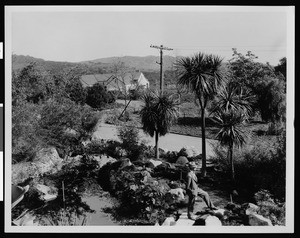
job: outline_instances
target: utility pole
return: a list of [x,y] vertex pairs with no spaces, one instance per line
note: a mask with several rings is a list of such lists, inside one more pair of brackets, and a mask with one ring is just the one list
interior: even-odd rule
[[155,62],[160,65],[160,95],[164,94],[163,93],[163,50],[173,50],[173,49],[166,47],[162,46],[164,45],[156,46],[151,45],[151,46],[149,47],[154,48],[160,49],[160,62]]

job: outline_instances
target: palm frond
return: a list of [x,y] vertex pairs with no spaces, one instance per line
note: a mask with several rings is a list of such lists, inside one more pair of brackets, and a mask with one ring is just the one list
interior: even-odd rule
[[253,104],[255,101],[255,97],[250,90],[245,90],[243,91],[234,85],[230,84],[220,87],[220,89],[215,99],[213,108],[212,109],[212,113],[216,113],[214,112],[221,110],[228,112],[229,111],[235,111],[233,112],[244,114],[246,118],[249,118],[253,112],[253,107],[252,109]]
[[216,92],[217,88],[221,84],[223,80],[223,76],[220,68],[222,63],[222,59],[220,57],[212,55],[206,55],[200,52],[191,57],[187,57],[179,59],[176,63],[176,67],[178,70],[178,84],[184,87],[188,88],[194,92],[199,95],[203,95],[206,97]]
[[144,105],[140,112],[142,122],[143,126],[143,130],[152,137],[153,137],[156,131],[161,135],[165,135],[169,130],[171,126],[178,116],[178,104],[177,100],[174,100],[172,95],[166,95],[166,94],[159,96],[152,92],[148,92],[150,93],[144,95],[143,100],[145,104]]
[[245,143],[245,139],[246,133],[243,127],[244,125],[245,117],[243,114],[237,113],[233,111],[225,112],[227,111],[219,111],[215,113],[214,121],[215,121],[219,130],[216,136],[216,138],[220,141],[221,145],[232,145],[234,144],[238,146],[238,147],[243,145]]

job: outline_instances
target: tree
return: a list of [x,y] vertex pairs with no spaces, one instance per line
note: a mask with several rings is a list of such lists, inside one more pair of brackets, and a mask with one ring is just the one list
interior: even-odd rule
[[240,53],[234,48],[233,58],[229,62],[228,66],[230,73],[231,82],[242,89],[250,89],[256,97],[256,103],[254,103],[253,108],[261,114],[262,120],[267,121],[274,121],[275,118],[280,118],[277,116],[285,110],[285,81],[280,79],[280,75],[277,75],[273,67],[268,64],[263,64],[255,61],[258,57],[251,53],[249,50],[245,56]]
[[13,72],[12,76],[12,101],[13,105],[23,102],[28,101],[26,102],[38,103],[42,101],[47,99],[47,97],[51,94],[50,91],[51,80],[49,76],[43,71],[37,68],[36,63],[31,63],[25,67],[18,72]]
[[285,121],[286,113],[286,103],[285,86],[285,82],[277,78],[265,77],[264,80],[259,81],[256,86],[256,91],[258,98],[256,105],[259,109],[261,113],[262,120],[269,122],[274,122],[272,123],[278,122]]
[[115,99],[111,93],[107,92],[105,88],[100,84],[102,83],[97,83],[87,89],[87,92],[86,103],[93,108],[95,108],[99,109],[103,108],[106,104],[111,103],[115,101]]
[[35,155],[39,148],[39,139],[36,133],[37,131],[39,121],[40,105],[27,102],[23,102],[12,106],[12,159],[13,163],[23,161],[27,161],[33,159]]
[[287,61],[286,57],[284,57],[279,60],[279,64],[278,65],[274,67],[275,71],[275,72],[280,73],[284,76],[284,80],[286,80],[286,73]]
[[206,151],[205,128],[205,111],[207,107],[208,102],[212,100],[214,95],[216,92],[218,87],[223,81],[222,73],[221,68],[222,60],[218,56],[210,55],[206,55],[202,53],[198,53],[191,57],[186,57],[178,60],[176,64],[178,72],[178,84],[186,87],[190,90],[195,93],[196,98],[198,99],[201,112],[202,142],[202,175],[206,177]]
[[82,104],[83,105],[85,103],[87,94],[86,90],[84,89],[79,79],[79,77],[76,77],[71,80],[68,81],[65,88],[65,91],[67,95],[70,99],[78,104]]
[[256,102],[256,98],[253,94],[250,89],[246,88],[241,88],[238,86],[229,82],[225,83],[227,84],[221,86],[216,96],[213,101],[212,109],[212,113],[214,113],[220,110],[225,111],[225,112],[232,111],[237,113],[241,113],[247,119],[251,116],[253,112],[253,108],[252,107],[255,102]]
[[93,113],[89,107],[83,107],[70,100],[71,99],[63,98],[59,101],[54,99],[52,100],[48,100],[42,107],[40,114],[39,126],[37,132],[38,135],[41,139],[41,143],[47,146],[51,145],[55,147],[60,151],[63,156],[67,155],[80,144],[81,141],[87,139],[92,132],[98,120],[94,112]]
[[87,94],[87,92],[82,85],[80,78],[82,74],[82,70],[81,70],[76,67],[74,67],[70,69],[62,76],[65,78],[64,81],[64,87],[66,95],[66,97],[67,97],[78,104],[84,105],[86,100]]
[[237,147],[242,146],[245,142],[245,132],[243,129],[243,124],[245,120],[245,118],[242,114],[232,110],[225,111],[223,110],[219,110],[219,111],[215,113],[215,115],[214,119],[216,122],[219,129],[218,133],[217,133],[216,137],[220,142],[221,146],[222,145],[228,146],[228,158],[230,162],[231,166],[231,178],[234,185],[235,179],[234,165],[233,156],[233,149],[234,145],[239,146]]
[[228,159],[231,165],[231,177],[233,184],[235,181],[234,171],[233,150],[233,146],[236,145],[241,146],[245,143],[243,125],[245,121],[249,118],[252,112],[252,106],[255,101],[255,97],[248,88],[242,88],[235,84],[230,81],[221,88],[215,98],[213,111],[214,115],[214,119],[216,122],[217,126],[220,129],[217,134],[216,137],[222,145],[228,146]]
[[141,118],[142,123],[144,132],[148,134],[152,137],[155,135],[156,158],[159,158],[159,136],[163,136],[167,134],[172,124],[178,116],[177,111],[177,103],[172,97],[165,94],[159,96],[155,93],[150,91],[143,96],[144,105],[140,112]]

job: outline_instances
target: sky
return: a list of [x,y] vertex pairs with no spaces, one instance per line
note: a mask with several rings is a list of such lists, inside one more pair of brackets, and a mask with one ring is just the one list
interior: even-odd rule
[[200,51],[206,53],[218,55],[227,60],[232,57],[232,48],[237,48],[239,52],[245,54],[249,50],[259,57],[258,61],[265,63],[268,62],[276,66],[281,58],[287,56],[286,50],[288,46],[287,33],[287,12],[284,7],[270,8],[259,7],[254,10],[250,7],[238,8],[223,7],[215,9],[199,7],[149,8],[112,8],[96,7],[87,9],[83,7],[79,8],[28,8],[24,7],[18,11],[12,11],[11,18],[11,45],[12,53],[17,54],[28,55],[47,60],[76,62],[108,57],[159,55],[159,50],[149,46],[152,45],[162,45],[174,49],[170,51],[164,51],[164,54],[175,56],[190,56]]

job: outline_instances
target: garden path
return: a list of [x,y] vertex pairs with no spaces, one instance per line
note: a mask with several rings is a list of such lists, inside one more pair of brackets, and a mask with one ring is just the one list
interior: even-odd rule
[[[159,145],[161,149],[172,151],[178,151],[184,147],[190,147],[195,149],[201,155],[202,147],[202,139],[198,137],[188,136],[170,133],[166,135],[159,138]],[[103,117],[101,123],[98,124],[96,129],[92,136],[93,140],[106,139],[119,141],[117,134],[117,126],[113,125],[105,124],[103,122]],[[139,133],[141,141],[145,142],[148,145],[154,146],[155,144],[154,138],[152,138],[144,133],[140,128]],[[213,145],[216,145],[218,143],[216,140],[206,139],[206,152],[208,157],[213,155]]]

